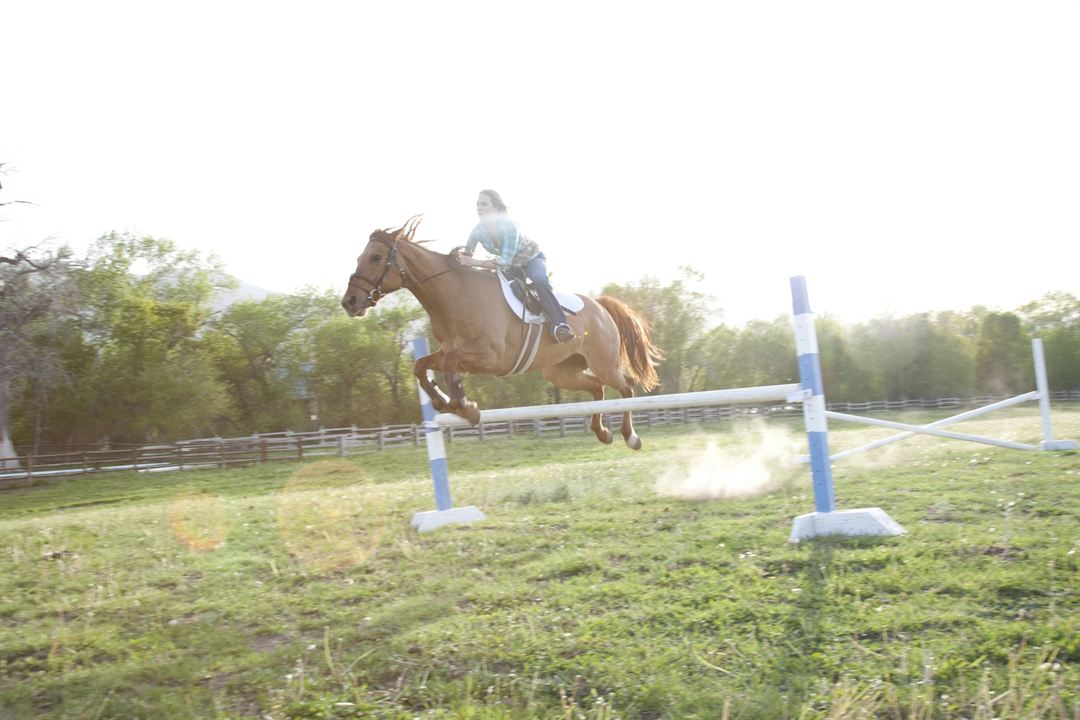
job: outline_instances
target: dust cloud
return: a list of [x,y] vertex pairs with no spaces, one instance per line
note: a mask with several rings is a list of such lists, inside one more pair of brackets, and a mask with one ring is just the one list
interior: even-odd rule
[[680,455],[658,479],[654,488],[659,495],[692,500],[713,500],[751,496],[767,492],[779,486],[778,472],[797,465],[800,452],[805,453],[805,437],[797,435],[784,428],[767,427],[763,419],[735,426],[729,442],[721,444],[710,438],[704,448],[687,443]]

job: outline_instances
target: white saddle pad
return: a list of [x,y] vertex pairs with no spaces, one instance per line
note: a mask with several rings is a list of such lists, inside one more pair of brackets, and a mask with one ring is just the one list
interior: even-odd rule
[[[542,314],[538,314],[527,311],[523,306],[522,302],[518,300],[514,294],[509,282],[500,271],[498,274],[504,298],[511,309],[518,318],[523,317],[527,323],[541,324],[546,321]],[[564,310],[575,313],[580,312],[584,306],[584,301],[579,295],[555,291],[555,296]]]

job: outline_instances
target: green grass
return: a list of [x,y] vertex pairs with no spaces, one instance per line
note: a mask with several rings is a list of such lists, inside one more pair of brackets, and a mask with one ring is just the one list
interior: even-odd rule
[[[921,437],[835,467],[839,508],[880,506],[908,530],[907,536],[786,543],[793,517],[814,509],[806,468],[775,468],[756,494],[702,502],[658,495],[656,488],[695,472],[752,475],[757,466],[738,465],[741,451],[801,441],[798,421],[773,422],[769,436],[724,425],[642,429],[645,451],[602,446],[589,436],[455,443],[448,448],[455,505],[480,505],[489,520],[418,535],[407,526],[413,512],[434,506],[424,449],[405,448],[353,459],[157,475],[117,474],[52,481],[0,491],[0,718],[904,718],[1080,718],[1080,454],[1018,452]],[[1033,407],[958,425],[959,430],[1037,442],[1041,430]],[[833,450],[889,433],[834,424]],[[1057,436],[1080,438],[1080,408],[1055,409]],[[925,422],[940,416],[910,413],[905,420]]]

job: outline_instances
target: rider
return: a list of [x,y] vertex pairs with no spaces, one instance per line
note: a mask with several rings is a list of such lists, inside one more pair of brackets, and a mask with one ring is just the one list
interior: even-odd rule
[[[573,339],[575,334],[568,324],[564,312],[555,297],[547,273],[545,256],[536,243],[521,233],[514,222],[509,219],[507,208],[498,193],[486,188],[479,193],[476,208],[480,220],[469,236],[464,252],[456,257],[465,266],[494,269],[512,267],[522,268],[537,290],[543,311],[552,326],[552,335],[556,343],[564,343]],[[497,260],[479,261],[471,258],[478,242]]]

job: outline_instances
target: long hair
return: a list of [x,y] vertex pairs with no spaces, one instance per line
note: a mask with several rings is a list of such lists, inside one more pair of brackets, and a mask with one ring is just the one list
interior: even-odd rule
[[480,193],[488,196],[491,200],[493,205],[498,212],[502,214],[508,214],[508,209],[498,192],[491,189],[485,189],[480,191]]

